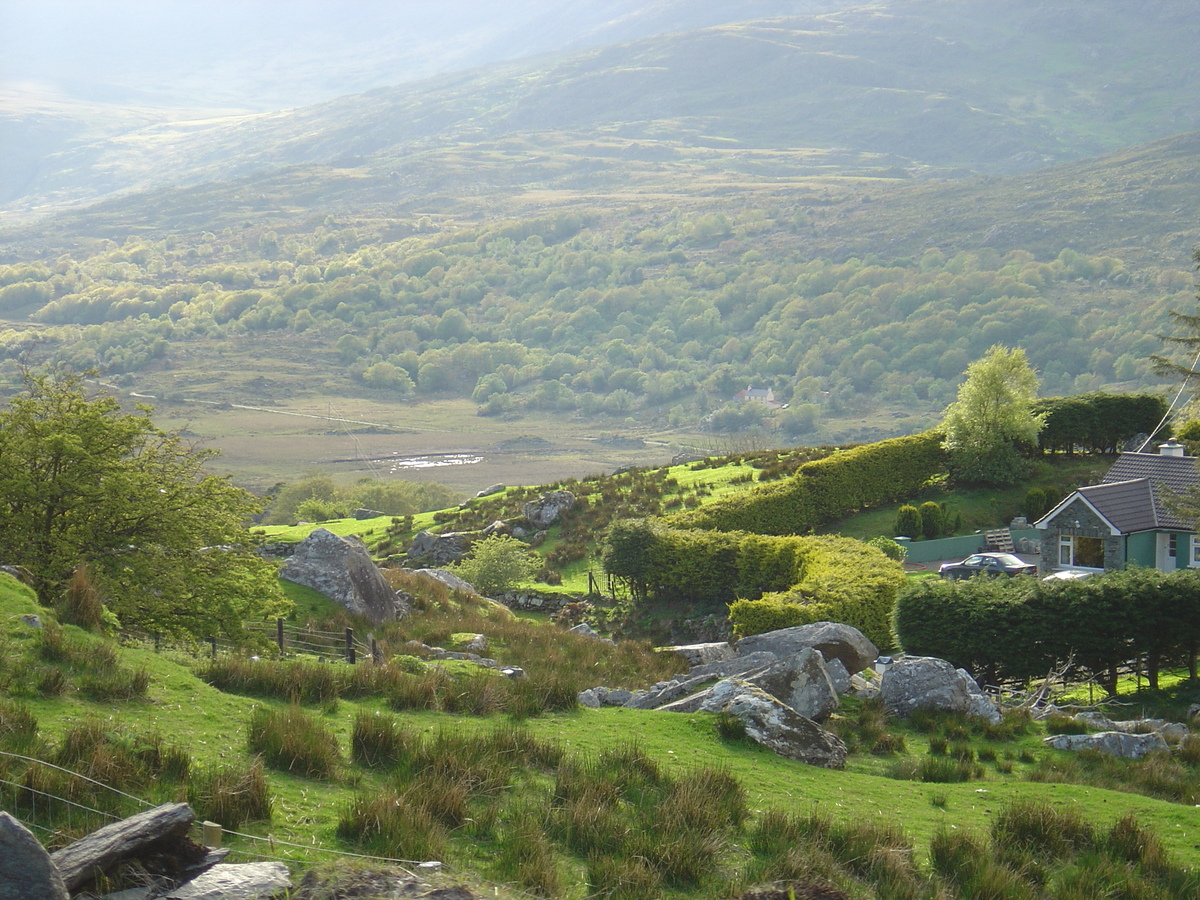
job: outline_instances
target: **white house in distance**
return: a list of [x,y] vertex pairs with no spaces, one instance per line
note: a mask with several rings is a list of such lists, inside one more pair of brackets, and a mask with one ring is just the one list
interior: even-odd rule
[[1200,487],[1200,471],[1197,458],[1185,456],[1183,447],[1171,441],[1160,446],[1158,453],[1123,452],[1100,483],[1075,490],[1033,525],[1042,532],[1040,569],[1043,574],[1061,570],[1112,571],[1134,564],[1166,571],[1181,568],[1200,567],[1200,537],[1196,533],[1196,523],[1180,516],[1171,505],[1172,496],[1180,496],[1190,488]]
[[784,405],[776,400],[772,388],[760,389],[756,389],[749,385],[746,389],[739,391],[735,394],[733,399],[743,401],[755,401],[763,404],[772,409],[779,409]]

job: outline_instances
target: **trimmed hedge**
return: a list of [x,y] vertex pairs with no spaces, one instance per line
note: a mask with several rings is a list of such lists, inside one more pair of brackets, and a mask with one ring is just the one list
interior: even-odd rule
[[1163,397],[1147,394],[1115,394],[1097,392],[1081,395],[1040,399],[1033,404],[1033,412],[1046,414],[1045,424],[1038,437],[1038,450],[1071,454],[1077,452],[1117,453],[1125,443],[1139,433],[1152,433],[1167,412],[1168,406]]
[[1001,680],[1020,681],[1044,675],[1070,660],[1095,676],[1110,692],[1115,690],[1117,668],[1137,659],[1143,659],[1153,685],[1161,666],[1171,660],[1186,661],[1194,672],[1196,655],[1200,647],[1200,571],[1186,570],[1164,573],[1153,569],[1133,568],[1077,581],[1046,582],[1025,578],[1005,579],[929,580],[911,583],[902,590],[895,609],[895,633],[907,653],[941,657],[993,684]]
[[604,548],[603,561],[607,572],[626,581],[638,604],[684,602],[700,610],[729,606],[729,618],[737,635],[742,636],[794,625],[832,619],[858,628],[880,647],[892,645],[891,615],[904,574],[901,565],[875,548],[854,539],[832,536],[778,536],[671,528],[661,520],[627,520],[613,524]]
[[857,628],[881,649],[893,646],[892,615],[905,576],[901,565],[870,545],[853,539],[835,536],[793,537],[804,559],[803,573],[800,581],[783,591],[763,594],[759,599],[738,599],[729,605],[729,619],[736,635],[741,637],[787,627],[823,621],[839,622]]
[[680,528],[751,532],[766,535],[787,535],[802,534],[861,509],[906,498],[920,490],[931,479],[946,472],[946,457],[940,432],[930,431],[916,435],[892,439],[839,451],[823,459],[804,464],[792,478],[741,493],[670,518],[673,525]]

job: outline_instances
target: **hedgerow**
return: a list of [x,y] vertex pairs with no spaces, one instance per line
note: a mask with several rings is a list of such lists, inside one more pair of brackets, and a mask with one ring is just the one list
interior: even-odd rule
[[1069,661],[1093,674],[1108,691],[1115,691],[1117,669],[1134,659],[1143,659],[1152,687],[1156,686],[1159,669],[1170,660],[1186,661],[1194,673],[1200,640],[1200,572],[1185,569],[1167,573],[1145,568],[1133,568],[1082,580],[1051,583],[1028,579],[973,579],[951,582],[930,580],[907,585],[896,604],[895,630],[901,646],[908,653],[941,657],[990,681],[1026,679],[1043,675]]
[[929,432],[858,446],[803,465],[794,476],[782,482],[762,486],[672,517],[675,527],[727,531],[744,531],[767,535],[802,534],[861,509],[910,497],[931,479],[947,470],[940,432]]
[[735,633],[740,636],[822,621],[833,621],[856,627],[878,646],[889,647],[894,644],[891,619],[899,590],[905,579],[901,565],[870,545],[853,539],[831,536],[792,538],[803,561],[801,580],[784,591],[765,593],[758,599],[738,599],[729,606],[729,619]]
[[661,520],[625,520],[610,528],[603,559],[607,572],[626,581],[638,603],[686,602],[699,609],[729,604],[729,620],[740,636],[793,625],[833,619],[857,627],[880,646],[891,646],[891,614],[903,576],[902,567],[875,548],[853,539],[831,536],[779,536],[672,528]]

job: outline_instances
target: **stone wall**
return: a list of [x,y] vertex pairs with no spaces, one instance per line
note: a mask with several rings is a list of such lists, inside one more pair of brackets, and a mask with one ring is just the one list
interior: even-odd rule
[[1039,571],[1046,575],[1058,567],[1060,535],[1067,534],[1077,536],[1098,538],[1103,540],[1105,571],[1122,570],[1125,564],[1125,538],[1121,535],[1112,535],[1109,528],[1082,499],[1077,498],[1061,511],[1042,533]]

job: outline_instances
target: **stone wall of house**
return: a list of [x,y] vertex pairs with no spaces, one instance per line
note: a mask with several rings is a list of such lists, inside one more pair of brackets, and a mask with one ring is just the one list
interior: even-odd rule
[[1064,534],[1086,537],[1101,538],[1104,546],[1105,571],[1122,570],[1125,564],[1125,538],[1120,535],[1112,535],[1107,525],[1080,499],[1076,499],[1060,512],[1042,533],[1039,570],[1043,575],[1052,572],[1058,565],[1060,536]]

